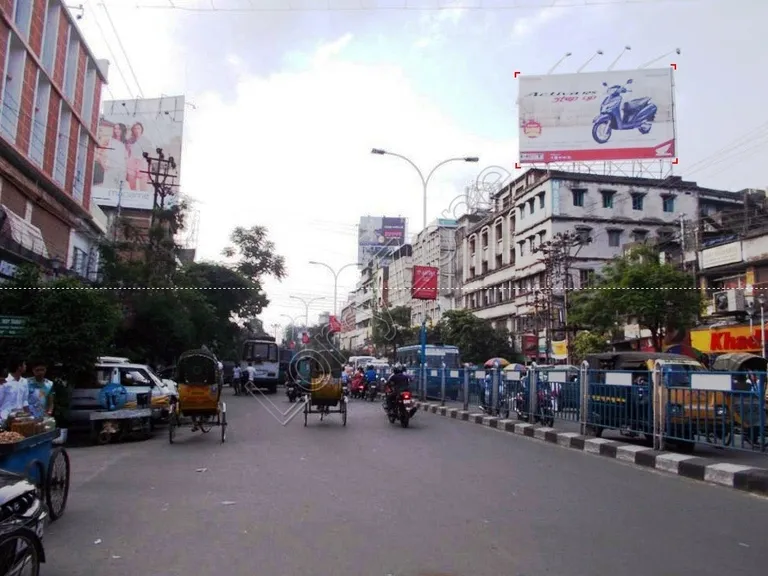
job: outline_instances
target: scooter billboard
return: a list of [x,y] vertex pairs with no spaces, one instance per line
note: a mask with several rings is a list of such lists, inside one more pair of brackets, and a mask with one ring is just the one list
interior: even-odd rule
[[[637,129],[642,134],[649,134],[658,109],[649,97],[638,98],[624,102],[623,95],[632,91],[624,86],[616,85],[609,87],[607,83],[603,81],[602,85],[607,88],[607,95],[601,104],[600,113],[593,121],[592,134],[594,140],[601,145],[609,141],[614,130],[632,130]],[[630,85],[634,82],[630,78],[626,84]]]

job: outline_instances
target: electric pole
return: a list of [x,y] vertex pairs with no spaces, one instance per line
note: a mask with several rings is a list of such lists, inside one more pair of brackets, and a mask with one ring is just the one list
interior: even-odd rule
[[[546,313],[546,335],[547,359],[549,360],[551,352],[552,335],[555,324],[555,314],[557,309],[557,324],[564,333],[567,344],[567,362],[570,363],[572,339],[570,333],[568,322],[568,291],[573,288],[571,271],[573,262],[582,246],[591,242],[591,238],[583,234],[566,231],[555,235],[552,240],[544,242],[533,251],[543,254],[541,260],[545,267],[544,286]],[[555,290],[562,291],[562,304],[555,307]]]
[[[163,269],[171,266],[176,257],[173,239],[178,229],[179,223],[176,219],[177,215],[166,211],[165,202],[166,197],[175,195],[175,182],[177,166],[175,160],[172,156],[166,157],[161,148],[156,148],[157,157],[151,157],[147,151],[142,154],[147,162],[147,170],[143,172],[147,177],[154,190],[153,203],[149,229],[149,237],[147,261],[151,263],[153,274],[159,268],[158,264],[164,263]],[[167,244],[170,237],[171,247]]]

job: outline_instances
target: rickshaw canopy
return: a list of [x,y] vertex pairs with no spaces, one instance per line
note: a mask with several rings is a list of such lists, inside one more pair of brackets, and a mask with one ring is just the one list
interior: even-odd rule
[[764,372],[768,370],[768,360],[759,356],[748,353],[729,353],[718,356],[711,367],[715,371],[742,372],[751,371]]
[[175,378],[176,382],[181,384],[200,385],[214,385],[220,380],[221,372],[217,358],[209,349],[203,348],[196,350],[192,350],[182,353],[176,365]]

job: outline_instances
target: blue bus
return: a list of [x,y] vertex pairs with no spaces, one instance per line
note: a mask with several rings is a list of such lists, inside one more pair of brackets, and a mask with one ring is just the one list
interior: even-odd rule
[[[427,384],[426,392],[427,398],[439,399],[441,394],[441,369],[444,362],[446,370],[446,398],[457,400],[462,382],[460,375],[461,362],[459,349],[453,345],[427,344],[426,350]],[[402,364],[413,377],[415,382],[419,382],[421,375],[419,368],[421,363],[421,345],[412,345],[399,348],[396,353],[396,362]]]

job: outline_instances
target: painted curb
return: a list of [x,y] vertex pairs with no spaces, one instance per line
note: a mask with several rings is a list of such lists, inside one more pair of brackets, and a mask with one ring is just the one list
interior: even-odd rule
[[543,441],[548,443],[630,463],[640,467],[649,468],[687,478],[768,497],[768,469],[723,462],[718,463],[691,455],[687,455],[671,452],[658,452],[646,447],[612,440],[584,436],[571,432],[559,432],[554,428],[540,427],[514,420],[507,420],[478,413],[472,413],[454,408],[446,408],[436,404],[418,402],[423,410],[458,420],[462,420],[514,434]]

